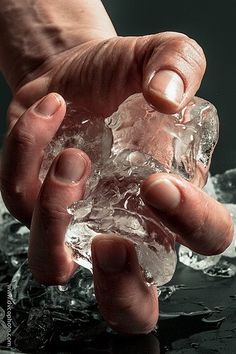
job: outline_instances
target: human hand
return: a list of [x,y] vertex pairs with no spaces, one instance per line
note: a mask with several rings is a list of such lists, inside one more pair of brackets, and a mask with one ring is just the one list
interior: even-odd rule
[[[78,109],[88,110],[94,114],[104,116],[114,111],[125,98],[135,92],[142,91],[147,100],[163,112],[175,112],[181,109],[194,95],[200,84],[205,67],[205,61],[203,53],[199,46],[185,35],[174,33],[164,33],[150,36],[125,38],[115,37],[108,40],[94,39],[61,53],[56,57],[50,58],[38,68],[36,72],[27,74],[32,79],[24,84],[16,93],[10,106],[8,117],[10,130],[18,119],[29,106],[52,90],[56,89]],[[16,218],[29,225],[34,204],[41,184],[36,177],[33,182],[32,176],[18,174],[12,159],[8,157],[3,159],[2,179],[3,197],[8,208]],[[21,149],[27,150],[29,144],[33,143],[31,134],[26,135],[22,127],[18,132],[18,138],[10,144],[12,152],[17,162]],[[27,159],[25,165],[26,170],[32,167]],[[43,149],[37,152],[42,155]],[[50,138],[54,137],[51,133]]]
[[[65,284],[73,274],[77,266],[74,262],[70,250],[65,246],[64,237],[70,218],[66,208],[75,201],[83,197],[86,180],[90,172],[90,162],[88,156],[78,149],[67,149],[57,156],[52,165],[36,199],[32,217],[29,250],[29,263],[34,277],[40,282],[47,284]],[[92,244],[92,251],[94,280],[97,300],[102,314],[113,329],[125,333],[146,333],[153,329],[158,318],[158,304],[157,291],[155,287],[148,287],[143,281],[133,244],[127,240],[107,235],[101,235],[94,238]],[[207,255],[221,253],[231,242],[233,226],[230,216],[223,206],[192,184],[176,176],[162,173],[150,176],[142,185],[142,193],[143,197],[160,219],[168,225],[177,235],[177,241],[189,247],[195,251]],[[25,112],[15,125],[7,139],[5,154],[5,162],[9,160],[9,168],[13,162],[16,175],[32,178],[27,182],[32,184],[37,179],[42,157],[41,151],[53,135],[65,115],[65,103],[60,95],[50,94],[46,100],[52,100],[49,107],[53,107],[53,99],[60,103],[56,111],[52,116],[44,115],[38,106],[38,102]],[[26,149],[19,149],[17,156],[11,149],[13,142],[17,140],[22,131],[33,138],[34,144],[29,144]],[[30,175],[25,167],[28,161],[31,165]]]

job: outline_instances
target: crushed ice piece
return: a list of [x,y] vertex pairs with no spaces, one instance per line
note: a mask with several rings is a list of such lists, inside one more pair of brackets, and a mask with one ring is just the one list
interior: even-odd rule
[[14,334],[13,336],[14,342],[18,349],[31,352],[36,349],[43,348],[50,343],[52,333],[61,341],[77,340],[81,337],[86,336],[90,339],[93,334],[98,334],[105,331],[107,326],[100,315],[96,304],[93,281],[91,273],[87,270],[81,267],[73,276],[65,287],[51,286],[46,286],[38,283],[34,280],[26,260],[20,267],[15,274],[10,285],[9,299],[11,299],[14,310]]
[[161,301],[165,301],[171,297],[177,290],[184,289],[185,287],[185,285],[179,284],[181,285],[176,285],[162,286],[158,288],[158,299]]
[[218,138],[218,119],[215,107],[205,100],[195,97],[180,113],[172,115],[161,114],[148,105],[141,94],[135,94],[122,103],[114,114],[104,120],[100,117],[89,117],[88,113],[84,114],[78,112],[70,106],[62,126],[59,130],[56,137],[48,147],[45,155],[40,174],[41,179],[43,179],[54,157],[63,149],[67,147],[77,147],[86,152],[92,161],[93,169],[91,176],[88,181],[84,200],[76,203],[67,210],[73,217],[66,235],[66,244],[73,250],[74,260],[81,265],[91,270],[91,239],[98,234],[111,234],[129,239],[134,243],[140,264],[147,282],[153,284],[162,285],[170,280],[174,272],[176,264],[175,241],[175,236],[154,214],[149,207],[144,204],[140,194],[140,184],[146,177],[155,172],[165,172],[177,174],[201,187],[205,184],[212,153]]
[[230,258],[235,258],[236,256],[236,239],[235,234],[233,240],[231,243],[222,254],[224,256]]
[[221,255],[208,256],[204,256],[194,252],[188,248],[182,245],[180,245],[179,250],[179,261],[185,265],[192,268],[192,269],[199,270],[203,270],[207,268],[212,267],[218,263],[221,257]]
[[233,264],[221,258],[219,262],[215,265],[211,267],[204,269],[203,272],[209,276],[214,277],[226,278],[230,278],[236,275],[236,266]]
[[217,197],[214,184],[213,183],[211,175],[209,173],[208,177],[207,182],[203,189],[206,193],[212,197],[212,198],[217,199]]
[[236,169],[226,170],[223,174],[218,174],[212,177],[212,183],[214,187],[217,200],[223,203],[236,204]]
[[[207,194],[208,194],[215,199],[224,204],[228,205],[232,205],[232,206],[236,204],[236,169],[230,169],[232,170],[228,170],[221,174],[217,174],[208,178],[208,180],[204,188]],[[232,212],[234,216],[235,214],[234,209]]]
[[6,324],[3,319],[4,319],[5,315],[5,313],[4,309],[0,306],[0,344],[6,341],[7,340],[8,332],[8,328]]
[[6,324],[3,320],[0,320],[0,344],[5,342],[7,340],[8,334],[8,328]]
[[24,351],[33,352],[37,347],[37,350],[43,349],[51,333],[52,325],[53,323],[50,311],[45,309],[37,308],[31,308],[29,312],[28,319],[24,326],[18,327],[16,333],[14,342],[17,348],[24,349]]
[[228,210],[229,211],[234,223],[234,232],[233,239],[231,243],[228,247],[223,253],[222,255],[226,257],[233,258],[235,258],[236,256],[236,205],[234,204],[224,204],[224,205]]
[[37,307],[52,306],[50,305],[62,307],[66,309],[83,309],[89,306],[93,306],[96,302],[95,297],[93,281],[91,274],[86,269],[80,268],[69,281],[66,286],[46,286],[38,283],[33,277],[28,265],[28,260],[26,260],[19,268],[13,276],[10,286],[10,294],[12,302],[15,305],[19,304],[24,305],[24,303],[28,306]]
[[5,313],[4,309],[0,306],[0,320],[1,320],[5,317]]
[[21,255],[26,255],[28,250],[29,229],[23,225],[10,214],[8,210],[7,210],[0,194],[0,236],[1,252],[7,257],[14,257],[13,266],[16,261],[19,257],[17,263],[20,262]]

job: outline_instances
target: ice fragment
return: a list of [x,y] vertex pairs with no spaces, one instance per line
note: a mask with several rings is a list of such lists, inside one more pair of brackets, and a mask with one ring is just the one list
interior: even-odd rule
[[197,253],[182,245],[180,245],[179,250],[179,259],[183,264],[196,270],[203,270],[207,268],[211,267],[217,264],[221,257],[221,255],[207,256],[201,255]]
[[236,275],[236,266],[233,264],[221,258],[217,264],[213,266],[203,270],[203,272],[209,276],[213,277],[228,278],[232,277]]
[[212,177],[212,183],[215,189],[215,192],[217,200],[223,203],[236,204],[236,169],[226,170],[223,174],[218,174]]
[[7,340],[8,332],[8,328],[6,324],[3,320],[0,320],[0,344],[6,341]]

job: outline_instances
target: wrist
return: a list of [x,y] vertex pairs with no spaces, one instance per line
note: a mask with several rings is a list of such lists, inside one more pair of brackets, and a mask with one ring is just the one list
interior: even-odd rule
[[21,84],[33,79],[33,73],[49,59],[69,49],[89,41],[102,39],[102,40],[114,37],[116,33],[102,4],[99,0],[71,0],[69,3],[65,0],[48,0],[47,2],[43,0],[26,0],[22,1],[8,0],[1,0],[0,19],[0,30],[2,34],[2,45],[0,49],[0,67],[10,87],[15,91]]

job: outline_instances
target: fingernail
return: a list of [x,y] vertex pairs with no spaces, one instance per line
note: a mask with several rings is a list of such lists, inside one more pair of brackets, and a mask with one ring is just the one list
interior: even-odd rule
[[144,197],[147,202],[158,210],[165,211],[173,210],[178,207],[181,201],[181,194],[178,188],[175,186],[173,182],[168,179],[159,179],[155,181],[154,181],[144,193]]
[[38,113],[44,116],[52,116],[59,108],[61,104],[60,97],[60,96],[54,93],[51,93],[49,94],[41,100],[35,108],[36,113]]
[[176,72],[169,70],[160,70],[154,75],[149,84],[149,91],[153,91],[155,94],[160,96],[163,98],[167,99],[167,100],[175,103],[178,105],[180,104],[183,98],[184,92],[184,84],[182,79]]
[[59,158],[56,164],[55,169],[55,175],[57,179],[63,182],[68,183],[75,183],[79,181],[82,177],[83,176],[85,171],[86,165],[85,159],[79,154],[73,154],[63,153]]
[[[94,245],[93,249],[95,253],[95,257],[97,265],[101,270],[105,273],[111,274],[118,273],[125,269],[126,264],[127,260],[127,249],[123,241],[118,240],[114,240],[102,238],[104,239],[94,240]],[[113,236],[116,237],[118,236]]]

